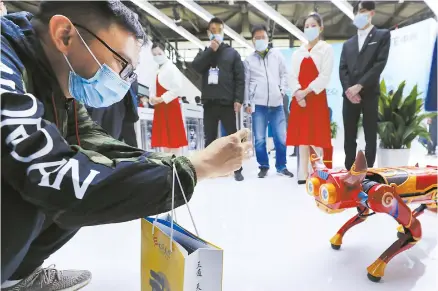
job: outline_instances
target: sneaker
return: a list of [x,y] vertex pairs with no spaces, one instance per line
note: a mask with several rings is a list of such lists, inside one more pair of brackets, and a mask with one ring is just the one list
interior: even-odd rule
[[260,178],[262,178],[266,177],[269,169],[267,168],[261,168],[258,174],[259,179]]
[[234,173],[234,177],[236,181],[243,181],[244,179],[244,177],[240,171]]
[[306,184],[306,180],[298,180],[297,184],[298,182],[298,185],[301,185]]
[[68,270],[60,271],[55,269],[55,265],[52,265],[47,268],[39,268],[26,278],[22,280],[17,284],[7,288],[2,288],[1,291],[73,291],[78,290],[87,285],[91,280],[92,276],[89,271],[75,270]]
[[289,172],[288,169],[285,169],[281,171],[277,171],[278,174],[283,176],[294,177],[293,173]]

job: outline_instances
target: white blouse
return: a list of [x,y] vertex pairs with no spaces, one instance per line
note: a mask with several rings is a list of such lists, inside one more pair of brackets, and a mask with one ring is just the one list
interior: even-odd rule
[[312,81],[308,87],[315,93],[318,94],[322,92],[328,85],[330,81],[330,77],[332,73],[334,57],[334,53],[333,49],[331,45],[324,41],[319,41],[312,49],[310,53],[305,45],[302,46],[293,53],[292,58],[292,64],[290,84],[290,88],[293,95],[296,91],[301,89],[304,90],[298,80],[300,69],[301,64],[304,58],[312,58],[319,73],[318,77],[313,81]]
[[[182,77],[180,72],[176,66],[172,62],[168,60],[158,70],[153,81],[152,81],[149,89],[150,97],[161,97],[166,104],[170,103],[170,102],[179,97],[179,93],[182,88]],[[156,96],[156,77],[158,73],[158,81],[162,87],[168,91],[161,96]]]

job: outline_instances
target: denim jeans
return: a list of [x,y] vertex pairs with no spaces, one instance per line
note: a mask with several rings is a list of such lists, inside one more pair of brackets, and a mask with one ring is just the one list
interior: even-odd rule
[[283,106],[273,107],[255,105],[255,110],[252,114],[253,132],[255,140],[255,148],[257,160],[261,168],[269,168],[269,160],[266,145],[266,139],[268,123],[271,125],[276,153],[276,167],[277,171],[283,171],[286,167],[286,123]]

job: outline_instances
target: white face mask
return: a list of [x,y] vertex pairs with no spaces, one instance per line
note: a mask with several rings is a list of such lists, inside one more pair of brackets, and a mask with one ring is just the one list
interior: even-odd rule
[[157,55],[153,56],[154,60],[158,65],[162,65],[163,64],[167,61],[167,57],[163,54],[161,55]]
[[353,21],[353,23],[358,29],[362,29],[366,26],[371,22],[371,16],[370,14],[365,12],[366,13],[360,13],[356,15]]

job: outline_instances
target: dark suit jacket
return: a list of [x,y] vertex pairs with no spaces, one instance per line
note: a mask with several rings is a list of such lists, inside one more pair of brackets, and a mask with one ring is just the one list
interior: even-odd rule
[[435,43],[434,49],[431,68],[430,75],[429,84],[425,102],[425,107],[426,111],[432,111],[434,112],[438,110],[437,101],[437,44],[438,46],[437,39]]
[[345,96],[345,91],[350,87],[359,84],[363,86],[363,90],[359,93],[363,99],[370,95],[373,96],[379,95],[380,89],[380,76],[386,65],[389,53],[391,38],[390,31],[385,29],[378,29],[373,27],[366,39],[360,52],[359,49],[358,36],[357,34],[344,43],[339,68],[340,78]]

